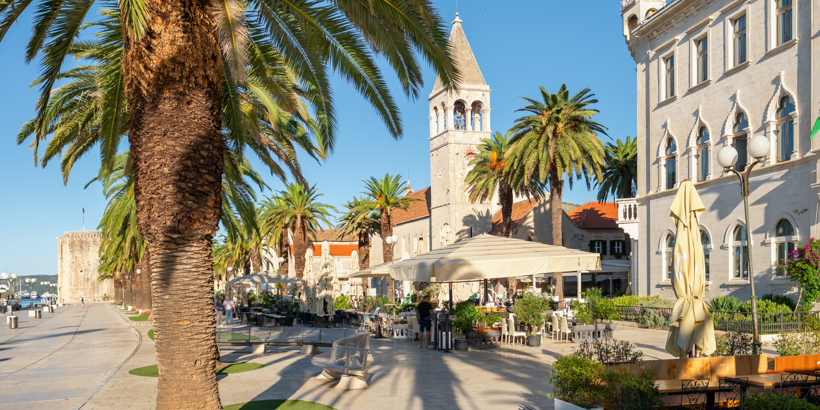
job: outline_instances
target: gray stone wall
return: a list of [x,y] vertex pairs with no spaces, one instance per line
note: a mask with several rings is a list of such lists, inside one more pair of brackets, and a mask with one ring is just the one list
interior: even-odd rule
[[81,297],[87,300],[95,300],[114,296],[114,290],[113,281],[109,279],[100,282],[98,269],[99,265],[99,258],[98,253],[101,242],[101,231],[76,231],[74,232],[65,232],[63,236],[58,238],[58,282],[60,286],[60,299],[65,302],[78,301]]

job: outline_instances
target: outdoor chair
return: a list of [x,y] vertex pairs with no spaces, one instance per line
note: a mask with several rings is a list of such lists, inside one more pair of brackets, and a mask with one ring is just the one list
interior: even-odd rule
[[561,318],[560,316],[559,329],[559,342],[560,340],[562,335],[565,335],[565,339],[568,343],[569,341],[569,337],[571,333],[571,331],[568,324],[567,318],[562,316]]
[[801,397],[805,400],[815,405],[820,405],[820,370],[816,370],[814,373],[815,379],[813,383],[808,383],[805,387],[801,388]]
[[508,320],[508,333],[514,346],[516,339],[521,338],[522,340],[522,346],[526,338],[526,332],[515,331],[515,316],[511,314]]
[[709,379],[688,379],[686,380],[682,380],[680,399],[680,405],[675,409],[682,410],[708,410],[707,401],[707,391],[709,384]]
[[314,326],[318,328],[325,328],[329,327],[328,316],[315,316],[314,322]]
[[294,321],[295,318],[292,316],[286,316],[281,322],[283,327],[293,327]]
[[790,373],[781,375],[781,381],[779,389],[777,389],[776,394],[781,395],[787,395],[798,396],[802,387],[806,386],[808,383],[808,374]]
[[509,333],[507,324],[508,320],[501,319],[501,328],[502,326],[501,333],[501,343],[506,344],[508,344],[509,338]]
[[728,409],[741,407],[749,387],[748,378],[725,378],[719,380],[718,403],[713,406],[712,409]]
[[370,316],[364,316],[363,314],[362,329],[363,329],[371,333],[375,331],[375,324]]
[[408,325],[408,339],[415,341],[419,328],[419,325],[416,316],[409,316],[407,317]]
[[555,315],[551,315],[551,335],[554,341],[558,336],[559,334],[559,316]]

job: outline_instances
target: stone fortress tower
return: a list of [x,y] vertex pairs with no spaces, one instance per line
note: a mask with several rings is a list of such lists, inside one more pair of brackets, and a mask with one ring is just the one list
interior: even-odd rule
[[430,211],[431,215],[430,231],[432,250],[446,243],[450,244],[458,239],[490,232],[492,225],[492,200],[474,204],[469,202],[469,191],[464,181],[469,169],[469,164],[482,140],[491,137],[490,116],[490,88],[486,83],[468,42],[457,14],[449,38],[449,44],[454,53],[455,63],[460,73],[460,82],[456,90],[446,90],[438,77],[429,98],[431,189]]
[[114,289],[113,280],[109,279],[102,281],[98,281],[99,253],[102,236],[100,231],[74,231],[72,232],[65,232],[63,236],[58,238],[58,284],[63,287],[59,291],[60,301],[78,301],[82,297],[88,300],[95,300],[114,296]]

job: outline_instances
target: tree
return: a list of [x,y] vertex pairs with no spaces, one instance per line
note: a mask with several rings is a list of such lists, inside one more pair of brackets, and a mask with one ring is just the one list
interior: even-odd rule
[[507,154],[510,146],[510,133],[503,135],[499,132],[494,132],[491,139],[484,139],[478,148],[479,154],[472,159],[469,164],[472,168],[465,178],[470,190],[469,198],[472,203],[483,202],[492,197],[497,190],[502,213],[503,236],[512,237],[512,207],[515,194],[538,198],[544,193],[543,185],[530,178],[523,178],[523,173],[516,173],[514,169],[508,166]]
[[273,209],[285,206],[281,199],[277,196],[272,196],[265,199],[259,208],[261,237],[268,243],[275,243],[278,257],[284,261],[279,264],[279,274],[288,276],[289,250],[289,231],[284,219],[280,214],[274,212]]
[[605,163],[601,179],[595,183],[598,189],[598,193],[597,198],[599,202],[606,202],[610,194],[616,199],[634,197],[636,192],[637,166],[637,140],[627,136],[626,141],[617,140],[617,145],[610,142],[606,143]]
[[[361,270],[370,267],[370,256],[371,236],[380,233],[380,215],[375,209],[375,203],[365,198],[355,197],[343,205],[348,210],[339,220],[337,227],[339,231],[338,236],[340,238],[347,236],[355,236],[357,240],[358,264]],[[362,282],[364,294],[366,294],[368,281],[364,278]]]
[[317,202],[320,196],[315,186],[308,186],[300,182],[286,184],[286,189],[278,193],[279,201],[268,201],[276,205],[263,210],[263,219],[271,218],[279,221],[293,233],[294,257],[294,266],[297,278],[301,280],[304,274],[305,260],[305,254],[315,231],[321,229],[321,222],[328,226],[334,225],[329,222],[330,212],[336,210],[333,206]]
[[[458,79],[448,50],[443,22],[429,3],[423,0],[352,2],[276,2],[268,0],[209,2],[186,0],[155,1],[125,0],[103,2],[117,12],[123,39],[122,75],[115,79],[102,110],[121,111],[125,100],[129,108],[128,137],[134,170],[138,228],[151,254],[159,374],[157,408],[221,408],[214,366],[216,362],[212,294],[212,242],[221,214],[221,177],[223,170],[223,111],[230,111],[239,122],[242,94],[223,94],[224,89],[241,90],[271,87],[258,95],[259,102],[295,114],[305,99],[315,106],[319,144],[328,153],[334,146],[335,119],[329,73],[336,72],[355,86],[383,119],[391,135],[397,138],[403,134],[399,114],[375,61],[378,55],[396,72],[406,95],[416,98],[422,85],[419,56],[430,62],[448,89]],[[64,60],[70,55],[95,1],[87,0],[66,2],[22,0],[0,2],[0,41],[30,4],[38,4],[25,60],[32,61],[42,52],[42,77],[34,130],[38,142],[48,135],[49,114],[47,108]],[[119,135],[115,128],[123,122],[104,123],[101,151],[104,166],[110,166],[119,144],[106,135]],[[265,159],[272,154],[262,140],[257,153]],[[83,135],[84,145],[77,150],[86,152],[96,144]],[[282,92],[281,83],[300,84]],[[280,73],[281,82],[270,80],[270,73]]]
[[373,205],[373,208],[379,211],[380,217],[380,233],[383,243],[383,260],[385,263],[390,262],[393,258],[391,247],[387,242],[387,238],[393,234],[393,211],[396,209],[402,209],[407,210],[415,199],[403,195],[406,190],[407,182],[401,180],[401,175],[392,176],[387,173],[383,179],[378,179],[372,176],[370,180],[363,181],[365,184],[365,189],[362,193],[368,196]]
[[[516,120],[511,130],[513,134],[511,141],[512,147],[509,157],[513,167],[527,177],[543,182],[549,181],[552,236],[552,245],[562,245],[562,199],[564,183],[568,182],[571,189],[574,178],[583,178],[590,188],[590,178],[600,181],[604,158],[604,149],[597,133],[606,135],[604,126],[592,120],[598,111],[590,106],[597,102],[588,88],[571,97],[565,83],[556,94],[551,94],[544,87],[540,87],[542,101],[526,98],[522,98],[529,103],[519,110],[528,114]],[[561,295],[563,288],[562,274],[558,273],[554,276],[556,283],[556,294]],[[562,297],[560,305],[564,306]]]

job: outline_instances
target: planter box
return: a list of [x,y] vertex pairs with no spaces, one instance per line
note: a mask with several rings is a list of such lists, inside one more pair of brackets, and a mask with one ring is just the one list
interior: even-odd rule
[[[559,399],[555,398],[554,401],[554,406],[555,410],[586,410],[585,408],[569,403]],[[603,408],[596,406],[589,410],[603,410]]]
[[576,326],[572,327],[573,338],[573,342],[577,343],[579,342],[600,339],[612,339],[617,326],[616,324],[599,324],[593,325]]

